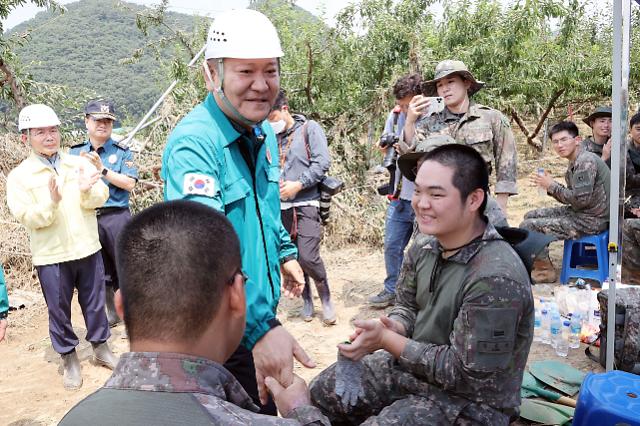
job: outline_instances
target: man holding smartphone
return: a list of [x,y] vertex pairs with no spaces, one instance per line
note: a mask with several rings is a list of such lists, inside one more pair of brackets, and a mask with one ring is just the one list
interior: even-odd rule
[[[487,163],[490,172],[495,169],[495,198],[489,198],[485,212],[494,226],[507,226],[506,217],[508,197],[517,193],[516,179],[517,175],[517,155],[514,137],[508,120],[501,112],[476,103],[469,98],[484,86],[484,82],[477,80],[462,61],[446,60],[436,65],[434,80],[425,81],[422,85],[423,96],[415,96],[409,106],[402,139],[411,147],[433,135],[444,134],[451,136],[456,142],[471,146],[479,152]],[[434,95],[443,98],[444,110],[434,114],[425,114],[431,107]]]
[[[411,206],[411,200],[414,190],[413,182],[400,175],[397,170],[390,193],[385,224],[384,247],[384,255],[386,274],[383,288],[379,293],[372,296],[368,299],[368,303],[374,308],[386,308],[394,303],[396,292],[396,284],[402,263],[404,250],[408,243],[413,231],[415,215]],[[409,74],[398,79],[393,87],[393,94],[395,98],[396,106],[389,114],[385,124],[383,134],[401,137],[406,119],[409,105],[415,96],[420,94],[420,88],[422,81],[420,74]],[[385,152],[393,147],[380,148]]]

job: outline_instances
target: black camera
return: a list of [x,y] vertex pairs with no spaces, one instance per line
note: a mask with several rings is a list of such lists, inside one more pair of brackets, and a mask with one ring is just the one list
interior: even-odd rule
[[391,147],[396,143],[399,141],[399,137],[393,134],[389,133],[385,133],[380,137],[379,146],[382,148],[387,148]]

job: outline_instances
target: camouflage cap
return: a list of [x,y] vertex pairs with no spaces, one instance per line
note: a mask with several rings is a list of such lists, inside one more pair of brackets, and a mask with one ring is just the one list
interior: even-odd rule
[[454,60],[445,60],[438,63],[435,69],[435,74],[433,79],[422,83],[422,91],[424,96],[437,96],[436,83],[440,80],[446,77],[454,74],[459,75],[472,83],[468,91],[469,97],[482,88],[485,84],[484,82],[477,80],[462,61]]
[[451,144],[455,144],[457,142],[450,136],[441,134],[437,135],[431,136],[419,142],[416,146],[414,151],[400,156],[397,162],[402,175],[411,181],[415,181],[418,162],[425,154],[440,146]]
[[612,108],[607,106],[598,106],[590,115],[583,119],[584,124],[585,123],[590,127],[592,127],[590,122],[596,118],[603,117],[612,117]]
[[100,99],[96,100],[91,100],[85,105],[84,110],[85,115],[90,115],[97,119],[101,119],[108,118],[106,119],[116,120],[115,109],[113,102],[107,100]]

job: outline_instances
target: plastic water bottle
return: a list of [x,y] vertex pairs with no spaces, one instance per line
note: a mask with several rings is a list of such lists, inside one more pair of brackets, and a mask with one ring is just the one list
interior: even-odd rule
[[580,337],[582,325],[582,320],[580,314],[576,312],[571,317],[570,326],[569,347],[575,349],[580,347]]
[[[543,187],[539,186],[538,187],[538,194],[542,196],[544,196],[548,193],[547,192]],[[540,176],[544,176],[545,172],[544,168],[540,167],[537,170],[537,174]]]
[[560,316],[558,312],[553,312],[552,314],[550,326],[551,340],[551,344],[554,349],[557,349],[558,343],[562,338],[562,323],[560,319]]
[[556,345],[556,355],[563,357],[567,357],[569,348],[568,338],[570,334],[570,321],[564,320],[562,324],[562,330],[559,338]]
[[541,343],[546,344],[551,344],[550,335],[550,315],[545,306],[542,307],[541,314]]
[[541,342],[542,340],[541,334],[542,332],[542,321],[541,312],[540,308],[535,308],[534,325],[534,341],[537,342]]

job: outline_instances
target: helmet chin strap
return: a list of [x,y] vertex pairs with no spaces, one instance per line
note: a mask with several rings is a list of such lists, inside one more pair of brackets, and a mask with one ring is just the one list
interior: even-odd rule
[[220,86],[216,87],[209,68],[206,62],[206,60],[204,65],[205,71],[212,84],[214,87],[214,91],[223,103],[226,108],[231,114],[233,120],[243,125],[250,127],[258,140],[260,141],[264,140],[265,135],[262,129],[259,125],[266,117],[257,122],[250,120],[245,117],[236,109],[225,95],[223,90],[224,74],[224,69],[223,60],[219,59],[216,61],[217,65],[217,71],[220,78]]

